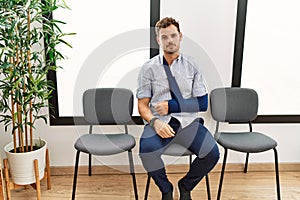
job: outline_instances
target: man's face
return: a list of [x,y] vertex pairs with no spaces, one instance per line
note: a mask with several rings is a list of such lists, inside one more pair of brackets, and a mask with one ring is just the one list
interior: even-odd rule
[[177,53],[179,52],[180,44],[182,38],[182,34],[178,32],[178,31],[176,27],[177,26],[171,25],[169,27],[163,28],[159,30],[159,34],[157,38],[157,41],[159,45],[160,45],[164,52],[164,53],[171,54]]

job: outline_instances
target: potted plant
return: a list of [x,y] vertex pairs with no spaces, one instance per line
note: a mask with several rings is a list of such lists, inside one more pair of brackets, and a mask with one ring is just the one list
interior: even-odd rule
[[[1,123],[3,123],[6,131],[10,131],[12,134],[13,141],[5,146],[4,150],[8,159],[12,179],[15,184],[24,185],[31,184],[36,182],[34,174],[33,163],[33,159],[38,159],[40,168],[39,173],[39,177],[43,179],[45,166],[45,154],[47,142],[40,139],[34,139],[35,122],[41,118],[47,123],[47,115],[42,109],[49,107],[48,100],[50,98],[53,87],[51,82],[47,80],[47,73],[51,70],[57,70],[58,66],[55,65],[55,61],[65,57],[56,49],[57,45],[64,44],[70,45],[62,39],[67,34],[63,33],[59,27],[64,23],[47,16],[57,9],[62,8],[68,8],[62,0],[10,0],[4,1],[0,0],[0,111]],[[23,170],[27,170],[26,173],[30,172],[29,176],[25,178]],[[29,161],[29,164],[20,163],[20,161]],[[37,152],[41,152],[41,155],[33,155]],[[45,59],[46,53],[49,59]]]

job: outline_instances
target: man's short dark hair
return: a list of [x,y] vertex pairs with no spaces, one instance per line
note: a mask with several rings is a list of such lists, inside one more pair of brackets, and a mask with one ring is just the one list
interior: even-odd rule
[[177,27],[178,32],[180,32],[180,30],[179,23],[174,19],[170,17],[166,17],[162,19],[157,22],[155,26],[155,30],[157,35],[159,34],[159,30],[162,28],[166,28],[171,25],[173,25]]

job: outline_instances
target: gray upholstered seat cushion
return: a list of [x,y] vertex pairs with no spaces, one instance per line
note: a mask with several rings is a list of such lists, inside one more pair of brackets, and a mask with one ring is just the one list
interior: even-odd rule
[[218,143],[226,148],[242,152],[252,153],[256,153],[266,151],[274,148],[277,146],[277,142],[268,136],[258,132],[216,132],[214,136],[216,140]]
[[83,135],[79,138],[77,140],[74,145],[75,149],[80,151],[82,152],[89,153],[95,155],[111,155],[119,153],[130,150],[131,149],[136,145],[135,140],[133,136],[127,134],[121,133],[119,134],[87,134]]
[[169,145],[163,153],[164,155],[175,156],[184,156],[193,155],[193,153],[184,147],[178,144],[173,144]]

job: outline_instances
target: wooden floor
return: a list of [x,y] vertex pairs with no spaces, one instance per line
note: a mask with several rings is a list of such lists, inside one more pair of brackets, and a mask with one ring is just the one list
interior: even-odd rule
[[[225,175],[222,194],[222,200],[251,200],[255,199],[264,200],[269,200],[276,199],[274,172],[249,172],[245,174],[241,172],[227,172]],[[130,200],[134,199],[131,177],[130,175],[123,174],[111,175],[94,175],[90,177],[86,175],[79,175],[78,180],[76,199],[78,200],[82,199],[87,200],[99,199],[104,200]],[[73,175],[52,175],[51,178],[52,186],[52,190],[47,190],[46,183],[44,180],[42,183],[42,200],[58,200],[71,199],[72,185]],[[281,200],[300,200],[300,172],[280,172],[281,192]],[[34,188],[29,187],[25,189],[12,190],[12,200],[31,200],[36,199]],[[194,200],[207,199],[206,195],[205,180],[204,180],[192,191],[192,197]],[[210,180],[212,199],[216,199],[217,189],[220,175],[218,172],[210,173]],[[147,176],[144,174],[137,174],[137,181],[138,185],[139,199],[143,199],[146,180]],[[160,193],[152,180],[150,188],[149,199],[158,200],[160,199]],[[174,186],[177,185],[177,181],[184,175],[181,173],[173,173],[168,175]],[[174,199],[178,199],[177,191],[177,187],[175,187]]]

